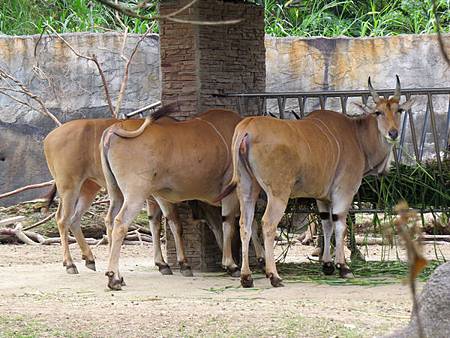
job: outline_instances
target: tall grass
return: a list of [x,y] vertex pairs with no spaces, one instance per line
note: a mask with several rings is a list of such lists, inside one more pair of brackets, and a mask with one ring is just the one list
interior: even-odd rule
[[[102,32],[110,30],[123,30],[122,23],[129,27],[129,32],[138,33],[143,33],[151,26],[154,32],[158,31],[157,22],[150,22],[123,16],[117,17],[114,11],[93,0],[0,0],[0,33],[14,35],[38,34],[42,32],[45,26],[49,25],[60,33],[89,31],[92,32]],[[147,14],[151,14],[156,12],[156,7],[145,12]]]
[[[351,36],[356,37],[393,35],[405,33],[411,33],[418,34],[436,32],[436,25],[432,11],[431,0],[312,0],[255,0],[249,1],[265,6],[265,21],[266,33],[273,36]],[[113,10],[107,8],[94,0],[0,0],[0,33],[13,35],[34,34],[40,33],[45,25],[49,24],[59,32],[73,32],[86,31],[101,32],[109,30],[123,30],[123,26],[116,16]],[[154,32],[158,32],[158,22],[148,22],[124,16],[120,16],[122,22],[129,27],[129,32],[144,33],[150,26]],[[450,0],[436,0],[439,15],[443,32],[450,32]],[[155,6],[149,10],[145,10],[145,14],[154,14],[156,10]],[[131,5],[139,0],[127,0]]]
[[[436,24],[432,10],[431,0],[370,0],[366,1],[352,0],[314,0],[310,1],[274,0],[265,0],[265,19],[266,33],[275,36],[351,36],[355,37],[396,35],[409,33],[418,34],[436,32]],[[437,10],[440,17],[443,32],[450,32],[450,0],[436,0]]]

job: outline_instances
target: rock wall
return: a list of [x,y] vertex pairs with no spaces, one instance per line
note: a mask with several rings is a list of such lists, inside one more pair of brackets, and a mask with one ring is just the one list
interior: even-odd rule
[[[0,41],[0,67],[24,83],[36,94],[42,97],[48,109],[63,122],[79,118],[97,118],[110,116],[100,77],[94,64],[78,57],[60,40],[53,36],[33,36],[13,37],[1,36]],[[55,127],[53,121],[28,107],[19,104],[8,97],[0,93],[0,194],[28,184],[42,182],[50,178],[42,150],[42,141],[46,134]],[[128,86],[123,101],[122,112],[131,111],[156,101],[160,100],[159,39],[157,35],[150,35],[142,42],[134,57],[130,66]],[[96,55],[103,68],[113,102],[115,102],[122,81],[125,63],[121,57],[124,35],[115,33],[95,34],[82,33],[62,35],[76,50],[85,55]],[[0,201],[0,206],[41,196],[45,189],[26,192]],[[131,33],[125,43],[124,54],[129,55],[140,37]],[[36,104],[12,90],[7,92],[34,105]],[[9,87],[8,81],[1,80],[0,87]]]
[[[266,47],[267,91],[295,91],[340,90],[367,89],[367,77],[372,76],[374,87],[381,88],[392,88],[395,80],[395,73],[399,75],[404,87],[439,87],[450,86],[450,70],[440,53],[436,35],[399,35],[401,36],[366,38],[278,38],[266,37]],[[450,34],[445,34],[444,38],[446,45],[450,47]]]

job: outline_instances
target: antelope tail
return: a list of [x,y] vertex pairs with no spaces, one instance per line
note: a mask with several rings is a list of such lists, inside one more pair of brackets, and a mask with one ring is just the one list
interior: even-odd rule
[[159,109],[154,112],[150,115],[146,117],[142,125],[138,129],[131,131],[126,130],[122,129],[119,125],[114,125],[113,129],[113,133],[123,138],[134,138],[140,136],[151,123],[161,118],[169,115],[175,111],[175,107],[179,107],[176,102],[168,105],[163,106]]
[[110,140],[111,136],[114,132],[113,128],[109,128],[104,131],[100,142],[101,152],[101,162],[103,171],[107,185],[108,195],[109,193],[111,197],[112,192],[119,190],[118,186],[117,181],[112,171],[108,158],[108,153],[110,145]]
[[45,199],[45,202],[44,209],[48,211],[52,204],[53,204],[57,191],[56,183],[53,183],[48,193],[44,196],[43,195],[43,199]]
[[243,165],[246,171],[253,177],[248,160],[248,148],[249,150],[248,133],[239,131],[234,134],[232,142],[232,159],[233,173],[232,178],[230,182],[225,188],[214,200],[215,203],[217,203],[230,194],[235,190],[239,179],[238,174],[238,166]]

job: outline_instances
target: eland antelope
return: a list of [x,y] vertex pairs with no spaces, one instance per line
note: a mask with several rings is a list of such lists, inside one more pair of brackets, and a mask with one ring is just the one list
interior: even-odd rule
[[[197,115],[191,119],[181,122],[169,121],[165,123],[148,123],[139,128],[139,124],[131,120],[125,121],[106,130],[102,138],[102,164],[111,201],[106,221],[108,231],[111,235],[111,249],[107,269],[108,287],[116,290],[121,289],[122,278],[119,273],[119,260],[121,244],[127,232],[128,226],[139,211],[143,203],[149,196],[153,196],[161,208],[171,227],[177,221],[174,211],[173,203],[194,199],[213,205],[219,205],[214,200],[232,176],[231,155],[231,140],[236,125],[242,120],[237,113],[228,110],[214,109]],[[236,194],[230,194],[222,200],[223,235],[224,239],[222,265],[235,276],[239,276],[239,269],[232,258],[231,243],[235,227],[234,222],[239,213],[239,204]],[[256,227],[252,227],[253,231],[253,241],[258,257],[263,260],[264,251],[257,238]]]
[[[60,234],[63,253],[63,264],[69,274],[78,274],[78,269],[74,263],[69,249],[68,236],[69,228],[75,237],[80,248],[87,268],[96,270],[95,259],[93,254],[83,235],[80,225],[81,218],[88,209],[101,188],[106,186],[106,184],[101,165],[99,143],[105,129],[120,121],[116,119],[85,119],[67,122],[49,133],[44,141],[44,151],[49,169],[55,181],[55,184],[49,197],[49,204],[58,190],[60,201],[56,214],[56,220]],[[147,201],[147,209],[154,247],[154,261],[160,272],[165,275],[173,274],[170,267],[164,260],[161,249],[160,241],[161,223],[161,210],[153,198],[149,197]],[[153,113],[151,119],[145,120],[133,120],[133,124],[145,126],[150,121],[159,124],[174,120],[165,116],[173,111],[174,106],[165,106]],[[205,211],[219,246],[223,245],[220,219],[215,222],[205,209]],[[174,223],[173,232],[177,245],[178,254],[184,262],[184,251],[178,223]],[[192,272],[186,263],[181,267],[183,276],[192,276]]]
[[335,271],[330,252],[330,238],[335,228],[336,250],[335,262],[341,277],[352,277],[352,273],[345,261],[343,240],[346,229],[346,217],[350,206],[364,176],[379,174],[388,171],[392,150],[392,144],[398,141],[401,112],[411,107],[411,100],[400,104],[400,82],[398,76],[394,96],[388,99],[380,97],[373,88],[369,76],[368,84],[375,106],[371,112],[357,118],[350,118],[340,113],[326,110],[316,110],[302,120],[295,121],[281,120],[269,117],[248,117],[241,121],[236,127],[232,142],[233,174],[231,182],[218,198],[224,197],[236,187],[241,209],[240,224],[243,262],[241,270],[241,283],[245,288],[253,285],[248,257],[249,234],[254,215],[256,201],[262,188],[267,196],[267,205],[262,220],[266,265],[266,274],[274,287],[282,286],[275,264],[273,245],[277,226],[284,213],[289,198],[307,197],[316,199],[324,231],[323,272],[330,275]]

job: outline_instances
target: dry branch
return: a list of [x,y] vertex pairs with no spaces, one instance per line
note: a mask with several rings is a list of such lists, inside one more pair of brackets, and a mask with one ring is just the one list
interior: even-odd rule
[[54,183],[53,179],[52,181],[45,182],[37,184],[34,184],[22,187],[12,191],[1,194],[0,195],[0,199],[3,198],[5,198],[18,193],[28,190],[33,189],[40,188],[52,185]]
[[27,86],[4,70],[0,68],[0,78],[8,79],[14,82],[21,90],[20,92],[38,103],[40,107],[39,109],[34,107],[29,104],[23,102],[23,101],[16,98],[11,95],[7,94],[6,95],[4,91],[0,91],[3,94],[17,101],[22,104],[26,105],[39,112],[49,117],[60,127],[61,123],[46,107],[41,98],[32,92]]
[[437,8],[436,1],[432,0],[432,8],[436,23],[436,26],[438,41],[441,53],[444,59],[449,66],[450,64],[450,60],[449,56],[446,51],[445,45],[442,36],[440,26],[439,17],[437,13]]
[[0,220],[0,226],[5,226],[18,223],[23,221],[27,218],[24,216],[14,216],[16,217],[5,218],[7,219]]
[[450,235],[430,235],[422,234],[419,238],[419,240],[424,241],[439,241],[450,242]]
[[35,223],[25,228],[24,230],[29,230],[34,228],[40,225],[45,223],[49,220],[55,216],[56,212],[55,212],[42,219],[42,220]]
[[117,117],[114,112],[114,110],[109,92],[109,91],[105,76],[100,64],[95,54],[91,56],[87,56],[80,53],[71,45],[54,29],[51,26],[47,25],[48,28],[72,51],[75,55],[88,61],[94,62],[96,66],[101,77],[104,90],[109,109],[113,117]]
[[140,39],[139,39],[131,53],[129,58],[128,58],[124,55],[125,41],[126,43],[127,33],[127,28],[124,33],[124,39],[123,43],[121,56],[126,62],[124,73],[124,75],[116,103],[115,116],[117,117],[119,114],[120,109],[128,80],[130,63],[134,56],[139,46],[143,40],[147,37],[150,32],[151,34],[151,30],[150,27]]
[[217,21],[194,20],[190,20],[175,18],[176,15],[180,14],[194,5],[198,0],[194,0],[189,3],[180,9],[166,15],[154,16],[149,16],[141,15],[131,8],[125,5],[119,3],[115,3],[108,0],[96,0],[99,2],[127,16],[144,20],[152,21],[165,19],[166,20],[181,23],[199,25],[225,25],[236,24],[242,21],[242,19],[237,19]]
[[0,229],[0,235],[6,236],[15,237],[22,242],[29,245],[35,245],[39,244],[35,242],[28,237],[23,231],[21,223],[17,223],[15,227],[16,228],[4,228]]

